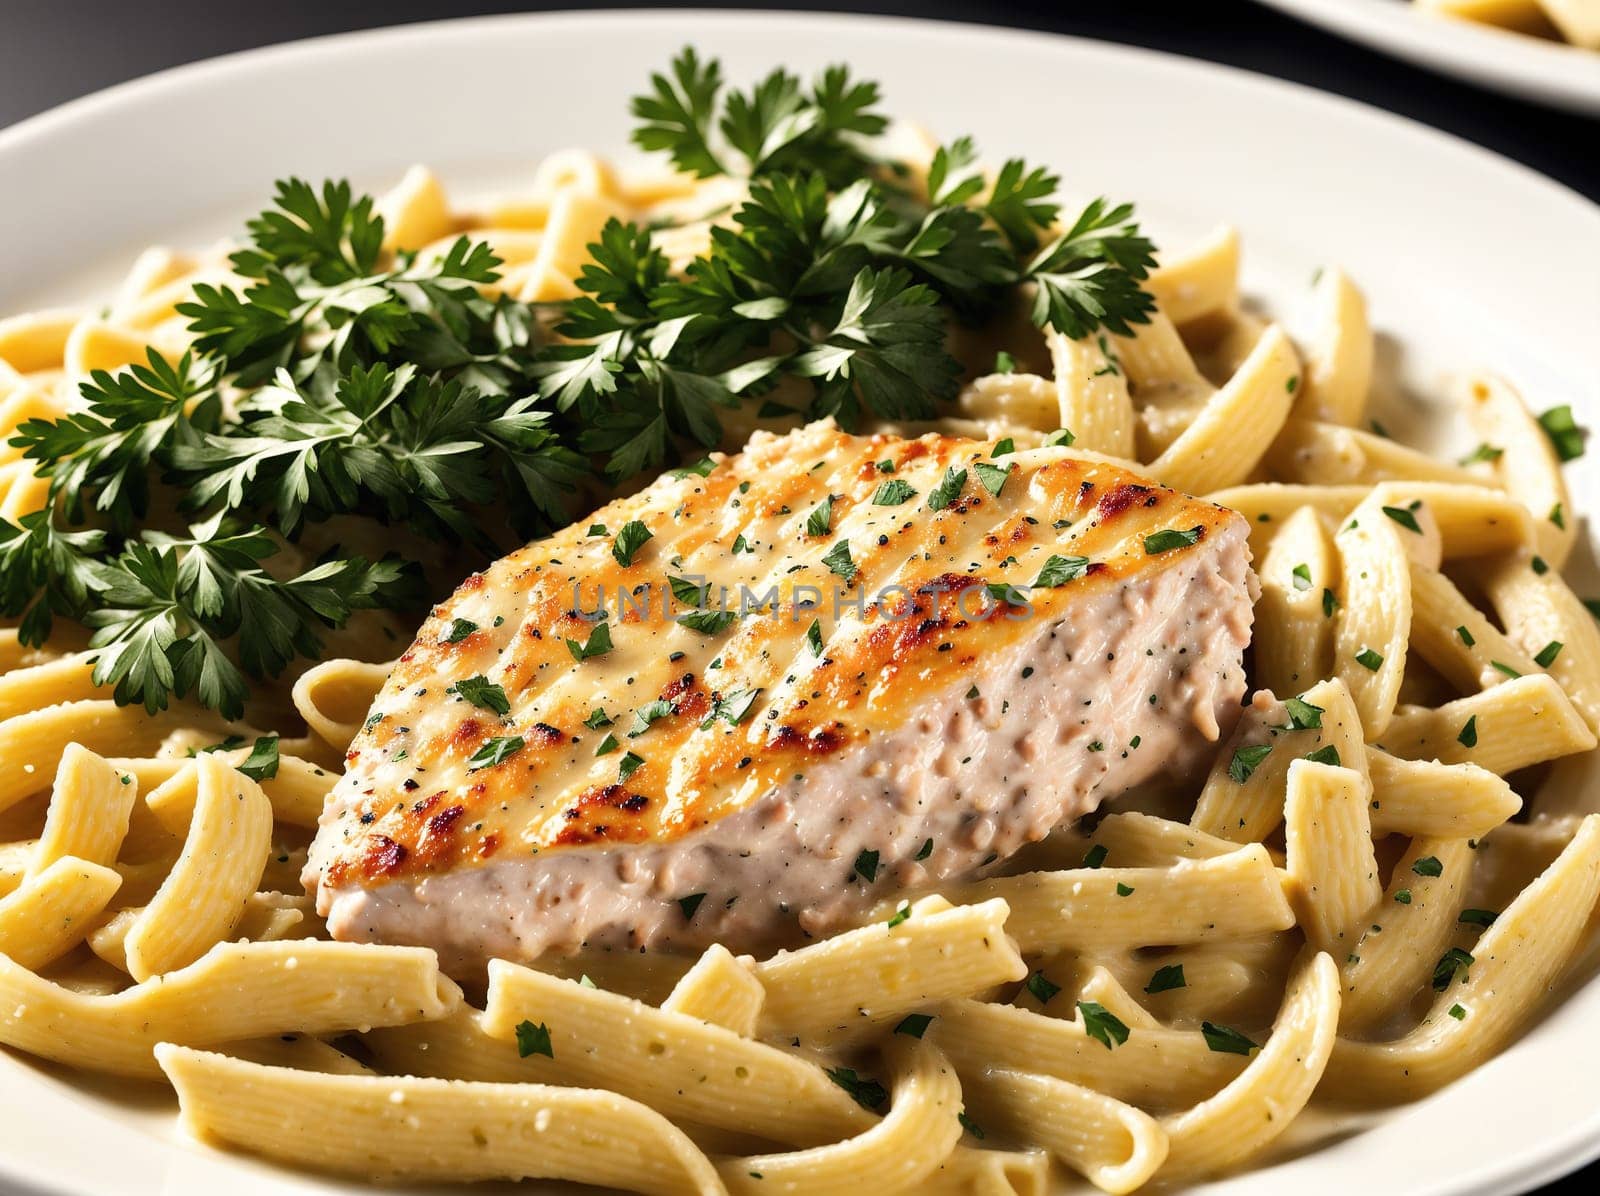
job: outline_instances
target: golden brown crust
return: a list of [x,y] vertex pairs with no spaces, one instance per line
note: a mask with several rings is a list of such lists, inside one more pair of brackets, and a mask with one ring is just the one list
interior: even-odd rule
[[[825,422],[784,437],[764,437],[704,475],[665,480],[475,574],[434,611],[394,671],[351,749],[337,809],[345,834],[328,859],[324,883],[372,885],[480,863],[491,856],[676,839],[753,801],[781,781],[914,718],[919,703],[962,683],[981,654],[1003,651],[1040,618],[1065,618],[1080,599],[1170,564],[1175,552],[1147,552],[1144,537],[1163,530],[1188,532],[1197,543],[1238,515],[1148,483],[1114,464],[1051,448],[991,458],[995,445],[937,436],[912,441],[847,435]],[[676,624],[685,607],[667,603],[670,577],[688,576],[761,595],[776,587],[775,615],[751,614],[705,634]],[[1028,587],[1052,554],[1090,558],[1080,577],[1058,587],[994,595],[988,585]],[[504,717],[445,691],[475,675],[502,686],[511,709]],[[608,609],[612,651],[578,661],[567,643],[586,644],[595,626],[580,611]],[[624,566],[611,551],[618,532],[630,519],[642,521],[654,535]],[[927,498],[950,468],[969,471],[958,497],[935,513]],[[848,540],[855,573],[847,580],[821,560],[841,540]],[[895,506],[873,502],[881,484],[892,479],[913,487],[916,496]],[[975,475],[979,463],[1014,467],[997,497]],[[740,691],[760,690],[741,721],[717,715]],[[809,536],[806,516],[832,496],[827,532]],[[497,740],[521,741],[496,764],[470,764]],[[826,648],[819,659],[808,644],[813,618]],[[635,598],[618,610],[619,588]]]

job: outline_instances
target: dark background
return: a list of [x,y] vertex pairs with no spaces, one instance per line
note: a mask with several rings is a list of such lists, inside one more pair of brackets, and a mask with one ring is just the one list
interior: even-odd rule
[[[1424,71],[1315,30],[1248,0],[1108,0],[1016,0],[1006,3],[888,2],[854,5],[854,11],[1000,24],[1142,45],[1292,79],[1411,117],[1516,159],[1600,202],[1600,122],[1535,106]],[[286,40],[415,20],[547,8],[652,7],[648,3],[584,4],[449,3],[444,0],[279,0],[241,4],[215,0],[0,0],[0,127],[96,89],[178,64]],[[1543,1193],[1594,1191],[1600,1183],[1600,1164]],[[828,8],[832,5],[742,3],[726,5],[700,0],[704,8]]]

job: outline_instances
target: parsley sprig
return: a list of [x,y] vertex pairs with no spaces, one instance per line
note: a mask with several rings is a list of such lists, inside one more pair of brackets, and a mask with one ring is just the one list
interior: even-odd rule
[[[267,679],[320,652],[321,634],[367,606],[411,610],[461,571],[463,554],[485,559],[565,523],[587,491],[698,456],[721,440],[723,412],[792,379],[779,412],[857,420],[930,418],[957,390],[964,370],[946,347],[949,325],[990,321],[1030,292],[1033,323],[1076,337],[1146,322],[1153,303],[1140,286],[1154,260],[1130,207],[1097,200],[1063,222],[1054,174],[1013,158],[988,178],[968,137],[938,150],[923,185],[885,153],[878,86],[833,66],[809,82],[778,69],[742,91],[688,49],[633,104],[636,143],[696,175],[743,179],[747,198],[710,229],[708,250],[678,271],[644,228],[613,219],[599,234],[570,301],[534,305],[497,290],[500,263],[488,245],[462,236],[438,253],[390,252],[376,202],[340,181],[283,180],[231,259],[234,281],[198,283],[177,310],[188,319],[193,346],[175,362],[150,351],[147,361],[84,381],[81,408],[58,420],[29,419],[11,440],[50,482],[47,510],[0,524],[0,616],[19,619],[22,640],[39,645],[60,616],[92,627],[97,674],[124,701],[156,710],[180,696],[240,717],[250,678]],[[421,578],[417,567],[335,552],[304,569],[306,530],[333,520],[384,544],[398,543],[395,530],[442,545],[451,577]],[[850,575],[849,545],[839,542],[828,563]],[[604,652],[600,630],[573,655]]]

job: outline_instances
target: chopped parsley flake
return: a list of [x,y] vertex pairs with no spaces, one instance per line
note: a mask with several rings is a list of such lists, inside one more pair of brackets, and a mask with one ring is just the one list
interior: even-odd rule
[[1292,583],[1295,590],[1304,592],[1309,589],[1312,583],[1311,575],[1308,564],[1302,563],[1296,565],[1292,571]]
[[809,514],[806,523],[806,534],[810,537],[819,537],[827,535],[831,527],[833,498],[830,494]]
[[1097,1002],[1077,1001],[1077,1008],[1082,1018],[1086,1035],[1100,1042],[1109,1050],[1127,1042],[1130,1032],[1126,1024]]
[[1467,1014],[1466,1009],[1458,1003],[1454,1003],[1448,1011],[1449,1016],[1459,1021],[1464,1020]]
[[1325,710],[1305,701],[1299,697],[1292,697],[1285,700],[1284,705],[1290,719],[1291,729],[1320,729],[1322,725],[1321,717]]
[[1251,746],[1241,746],[1235,750],[1228,766],[1228,775],[1235,783],[1244,784],[1264,760],[1271,754],[1273,744],[1262,744]]
[[857,568],[852,559],[848,540],[839,540],[822,559],[822,563],[832,572],[848,582],[856,576]]
[[879,1109],[888,1098],[888,1092],[882,1085],[872,1079],[858,1076],[852,1068],[840,1067],[827,1069],[826,1073],[830,1080],[843,1089],[862,1107],[871,1110]]
[[1384,514],[1392,520],[1413,533],[1421,534],[1421,529],[1416,519],[1412,509],[1387,506],[1381,508]]
[[985,589],[990,598],[998,603],[1018,607],[1028,607],[1028,595],[1024,590],[1010,584],[1003,583],[987,583]]
[[819,619],[814,619],[806,632],[806,641],[813,655],[819,658],[823,655],[824,648]]
[[920,1039],[924,1036],[927,1029],[933,1020],[933,1016],[925,1014],[908,1014],[895,1026],[893,1032]]
[[964,1112],[960,1110],[957,1114],[957,1120],[966,1132],[972,1135],[975,1139],[982,1140],[986,1137],[985,1131]]
[[917,861],[922,861],[927,859],[932,854],[934,840],[931,837],[926,840],[913,859]]
[[1213,1052],[1237,1054],[1247,1056],[1259,1049],[1259,1045],[1238,1031],[1205,1020],[1202,1024],[1202,1032],[1208,1048]]
[[1331,617],[1339,604],[1332,590],[1325,587],[1322,592],[1322,607],[1325,617]]
[[1475,747],[1478,741],[1476,725],[1476,716],[1472,715],[1463,726],[1457,737],[1457,741],[1463,746],[1469,748]]
[[1033,587],[1050,588],[1058,587],[1083,576],[1090,562],[1088,557],[1052,554],[1047,559],[1033,583]]
[[675,713],[672,703],[665,699],[655,699],[635,711],[635,723],[628,733],[629,738],[636,738],[645,734],[653,723],[661,718],[669,716]]
[[1183,964],[1161,966],[1153,975],[1150,981],[1144,988],[1145,993],[1153,995],[1163,992],[1186,988],[1186,981]]
[[858,855],[854,863],[853,872],[869,883],[875,882],[879,868],[880,853],[875,850],[863,849]]
[[593,628],[586,643],[579,643],[576,639],[567,638],[565,642],[574,660],[580,663],[588,659],[606,654],[613,648],[609,624],[602,622]]
[[1304,759],[1310,762],[1338,767],[1341,763],[1340,757],[1335,745],[1327,744],[1306,755]]
[[1016,367],[1016,362],[1012,354],[1002,350],[997,352],[992,372],[996,374],[1012,374]]
[[1098,869],[1102,867],[1108,855],[1108,848],[1103,844],[1096,844],[1089,849],[1082,861],[1082,866],[1089,869]]
[[917,492],[910,484],[899,478],[893,478],[883,482],[876,488],[872,501],[875,506],[894,506],[901,505],[915,496]]
[[1405,905],[1412,904],[1412,894],[1410,889],[1401,889],[1396,891],[1393,898],[1395,902]]
[[1051,981],[1040,971],[1035,971],[1027,979],[1025,987],[1032,996],[1042,1004],[1048,1004],[1050,1000],[1061,992],[1061,987]]
[[1187,530],[1166,529],[1144,537],[1144,548],[1146,555],[1156,555],[1197,544],[1203,534],[1203,526],[1197,526]]
[[1134,888],[1118,881],[1115,887],[1117,896],[1124,897],[1131,895],[1135,892]]
[[676,900],[686,921],[691,921],[707,895],[703,892],[687,895]]
[[1015,452],[1015,443],[1013,437],[1005,437],[997,441],[990,454],[991,458],[997,459]]
[[1418,859],[1411,864],[1411,869],[1414,874],[1424,877],[1438,877],[1442,875],[1443,869],[1442,863],[1436,856],[1426,856]]
[[708,597],[710,588],[709,583],[699,584],[690,579],[674,575],[668,575],[669,586],[675,601],[692,608],[698,608],[704,606]]
[[1471,954],[1459,948],[1452,947],[1441,956],[1435,967],[1432,978],[1432,988],[1439,993],[1445,991],[1459,974],[1465,973],[1475,961]]
[[620,744],[614,733],[608,732],[597,747],[594,754],[598,757],[611,753],[619,748]]
[[614,558],[624,567],[631,566],[639,549],[654,536],[642,521],[632,520],[623,526],[614,540],[612,550]]
[[930,493],[927,502],[928,509],[935,512],[943,510],[952,504],[960,494],[966,483],[967,473],[965,469],[957,470],[953,466],[947,468],[945,475]]
[[1560,461],[1566,463],[1581,457],[1584,453],[1585,431],[1575,423],[1570,405],[1562,405],[1546,411],[1538,416],[1538,421],[1548,437]]
[[1560,641],[1551,641],[1535,656],[1534,660],[1540,667],[1548,669],[1555,661],[1565,645]]
[[909,902],[903,902],[885,924],[887,929],[892,929],[908,920],[911,916],[911,906]]
[[554,1059],[550,1032],[547,1025],[543,1023],[536,1024],[524,1019],[515,1028],[515,1032],[518,1052],[521,1058],[527,1058],[534,1055],[540,1055]]
[[498,765],[522,749],[526,744],[521,736],[491,737],[467,761],[469,771]]
[[448,690],[474,706],[489,710],[501,716],[508,715],[510,707],[509,699],[500,685],[489,682],[486,677],[479,675],[459,681]]
[[676,621],[679,625],[706,635],[715,635],[727,630],[738,618],[737,612],[729,610],[715,611],[707,610],[690,612],[678,617]]
[[712,709],[701,725],[701,729],[708,729],[714,721],[720,718],[732,726],[737,726],[745,719],[762,691],[759,687],[746,690],[735,690],[725,695],[719,695],[715,698]]
[[1354,656],[1356,661],[1364,667],[1371,671],[1376,671],[1384,664],[1384,657],[1370,648],[1364,648]]
[[645,763],[645,759],[629,750],[619,763],[618,782],[624,782],[630,777]]
[[1487,927],[1493,925],[1499,915],[1495,912],[1485,909],[1469,908],[1461,911],[1458,917],[1458,923]]
[[1001,467],[985,462],[977,462],[973,467],[979,481],[992,496],[999,497],[1012,470],[1012,466]]
[[445,636],[442,642],[449,644],[458,643],[479,630],[479,625],[472,621],[461,618],[454,618],[450,629]]
[[[234,768],[257,782],[273,779],[277,774],[280,766],[279,743],[279,735],[273,734],[260,737],[254,741],[250,754]],[[131,783],[131,778],[124,777],[123,784]]]
[[1475,645],[1475,638],[1464,624],[1456,628],[1456,633],[1466,647],[1471,647]]

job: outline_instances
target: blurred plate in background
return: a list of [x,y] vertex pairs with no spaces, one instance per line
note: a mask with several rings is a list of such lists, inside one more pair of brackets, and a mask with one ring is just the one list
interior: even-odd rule
[[1269,6],[1398,57],[1478,85],[1600,118],[1600,53],[1491,26],[1443,16],[1407,0],[1261,0]]

